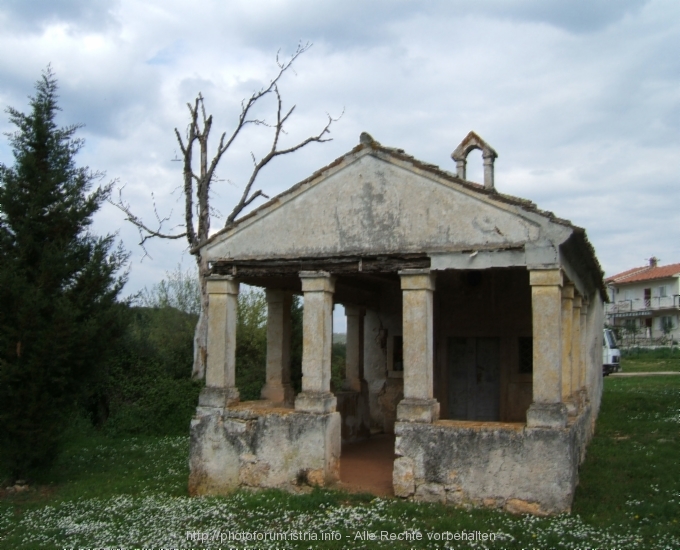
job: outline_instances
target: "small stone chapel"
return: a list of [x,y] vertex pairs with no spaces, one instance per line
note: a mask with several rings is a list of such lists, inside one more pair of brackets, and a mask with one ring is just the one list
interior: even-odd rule
[[[378,432],[396,435],[392,473],[394,495],[403,498],[499,508],[522,513],[547,514],[569,512],[586,446],[592,436],[601,398],[603,303],[606,297],[602,271],[585,231],[526,200],[499,193],[494,183],[495,150],[472,131],[452,153],[455,174],[417,160],[400,149],[387,148],[364,133],[354,149],[210,238],[201,251],[210,262],[206,384],[191,424],[190,494],[225,494],[239,487],[298,489],[308,485],[331,486],[338,482],[342,443],[362,440]],[[265,289],[268,308],[266,381],[260,401],[241,402],[235,382],[236,314],[240,282]],[[346,379],[341,390],[331,392],[332,313],[335,304],[343,304],[347,316]],[[293,295],[303,296],[302,390],[295,396],[290,380],[291,305]],[[481,149],[484,167],[483,185],[466,180],[467,154]]]

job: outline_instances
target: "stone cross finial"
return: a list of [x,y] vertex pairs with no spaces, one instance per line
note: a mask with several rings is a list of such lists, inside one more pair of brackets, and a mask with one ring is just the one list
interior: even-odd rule
[[368,133],[363,131],[360,135],[360,143],[363,144],[370,144],[374,142],[375,141],[373,137]]

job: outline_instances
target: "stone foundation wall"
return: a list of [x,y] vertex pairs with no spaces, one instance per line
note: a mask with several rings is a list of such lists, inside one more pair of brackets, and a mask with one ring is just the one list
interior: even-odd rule
[[528,428],[523,424],[460,422],[444,420],[430,424],[400,421],[396,425],[396,455],[393,474],[394,491],[397,496],[418,500],[444,502],[453,504],[502,508],[511,512],[544,515],[570,511],[578,476],[578,466],[585,456],[585,447],[589,438],[591,409],[587,405],[577,417],[572,417],[565,429]]
[[341,421],[339,413],[318,414],[299,412],[289,409],[266,408],[243,403],[233,408],[221,409],[200,407],[191,423],[191,438],[189,491],[191,495],[217,495],[232,492],[240,486],[265,488],[274,487],[291,490],[302,485],[324,486],[336,482],[339,478],[340,439]]

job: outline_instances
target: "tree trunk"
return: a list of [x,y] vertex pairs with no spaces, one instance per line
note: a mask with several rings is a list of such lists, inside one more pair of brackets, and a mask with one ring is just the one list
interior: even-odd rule
[[192,378],[197,379],[204,379],[207,360],[208,311],[207,277],[209,273],[209,269],[207,261],[203,259],[202,255],[199,252],[196,257],[198,271],[201,296],[201,309],[195,331],[194,340],[194,359],[192,371]]

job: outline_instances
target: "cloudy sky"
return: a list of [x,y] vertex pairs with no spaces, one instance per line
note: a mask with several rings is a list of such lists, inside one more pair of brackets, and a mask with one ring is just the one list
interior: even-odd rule
[[[363,130],[385,145],[402,148],[422,160],[456,171],[450,154],[467,132],[473,129],[497,150],[496,185],[501,192],[531,199],[541,207],[586,228],[607,276],[644,263],[654,254],[664,263],[680,262],[680,3],[676,0],[417,0],[204,0],[197,2],[170,0],[2,0],[0,14],[0,106],[27,110],[27,98],[42,70],[50,63],[60,83],[61,123],[84,123],[80,135],[87,140],[79,161],[124,184],[124,196],[141,218],[153,222],[152,192],[161,215],[173,213],[173,225],[181,223],[181,163],[171,161],[178,151],[173,128],[186,129],[188,118],[186,106],[201,91],[214,118],[214,134],[233,128],[242,99],[267,83],[276,71],[276,52],[290,56],[300,41],[314,43],[280,84],[285,103],[297,106],[286,137],[288,144],[322,129],[328,114],[342,117],[332,128],[333,141],[275,161],[262,175],[260,186],[269,196],[280,192],[354,147]],[[97,232],[117,232],[132,256],[128,293],[154,284],[179,263],[188,269],[193,263],[182,241],[152,243],[144,261],[137,233],[116,209],[107,205],[96,217]],[[218,167],[220,182],[214,186],[213,206],[226,217],[238,197],[250,166],[250,151],[261,155],[269,137],[266,128],[250,128]],[[473,153],[468,178],[481,182],[481,158]],[[0,162],[13,162],[5,138],[0,143]],[[263,104],[257,114],[271,118],[273,104]],[[0,117],[0,131],[11,131],[6,115]],[[225,220],[214,219],[213,228],[220,228]]]

